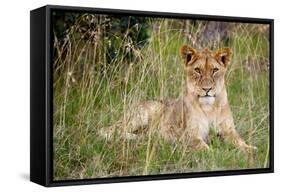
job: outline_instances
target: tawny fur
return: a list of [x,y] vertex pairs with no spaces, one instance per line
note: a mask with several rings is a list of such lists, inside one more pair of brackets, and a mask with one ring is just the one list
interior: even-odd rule
[[[227,94],[224,81],[224,77],[231,58],[232,53],[229,48],[223,48],[213,52],[207,49],[201,50],[197,50],[192,48],[187,45],[183,45],[180,50],[180,54],[183,60],[186,76],[186,93],[181,97],[164,102],[152,101],[147,101],[133,107],[126,111],[121,123],[121,120],[108,130],[102,130],[102,134],[109,140],[116,131],[122,137],[129,139],[134,139],[142,135],[140,132],[146,132],[152,129],[156,130],[162,136],[166,139],[173,142],[184,142],[196,150],[208,150],[210,146],[206,143],[211,128],[215,128],[217,133],[227,142],[231,143],[240,149],[248,151],[257,149],[256,147],[246,144],[236,131],[230,107],[228,103]],[[160,122],[155,126],[148,127],[152,122]],[[123,126],[125,121],[126,126]],[[125,128],[127,130],[121,130]]]

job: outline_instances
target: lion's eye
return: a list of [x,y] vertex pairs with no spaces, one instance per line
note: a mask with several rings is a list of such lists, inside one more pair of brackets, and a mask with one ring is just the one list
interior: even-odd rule
[[213,73],[217,72],[219,69],[218,68],[214,68],[213,71]]
[[194,71],[200,74],[201,72],[199,68],[197,67],[193,70],[196,70]]

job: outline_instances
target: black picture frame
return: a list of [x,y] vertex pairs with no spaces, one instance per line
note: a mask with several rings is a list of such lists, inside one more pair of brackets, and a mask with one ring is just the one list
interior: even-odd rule
[[[125,182],[170,179],[204,177],[248,174],[269,173],[274,173],[274,122],[274,84],[273,80],[274,70],[274,19],[268,19],[221,16],[188,14],[178,13],[155,12],[128,10],[106,9],[94,8],[47,5],[46,6],[33,10],[30,13],[30,94],[30,179],[31,181],[44,186],[58,186],[71,185],[94,184],[102,183]],[[52,113],[53,109],[52,102],[52,77],[52,55],[53,49],[51,45],[52,40],[51,25],[52,25],[51,14],[53,10],[71,11],[78,12],[89,12],[99,14],[107,14],[128,15],[156,17],[193,19],[202,20],[223,21],[270,24],[270,88],[270,118],[270,157],[269,168],[250,169],[242,170],[213,171],[209,172],[199,172],[172,174],[122,177],[88,179],[78,180],[73,180],[53,181],[53,146]]]

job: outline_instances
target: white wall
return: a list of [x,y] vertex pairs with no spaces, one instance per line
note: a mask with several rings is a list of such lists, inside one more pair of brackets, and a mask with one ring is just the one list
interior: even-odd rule
[[[129,0],[94,0],[90,1],[74,0],[65,0],[61,2],[53,0],[21,0],[16,1],[12,0],[2,0],[0,7],[0,90],[0,191],[9,191],[13,190],[28,191],[45,191],[49,190],[56,191],[118,191],[146,191],[151,190],[158,191],[225,191],[229,192],[236,191],[266,191],[270,189],[280,189],[281,176],[280,141],[280,132],[281,118],[279,117],[281,113],[281,103],[279,99],[281,95],[280,89],[281,77],[278,73],[281,72],[280,61],[280,42],[281,26],[280,22],[281,16],[278,0],[234,0],[230,1],[222,0],[207,0],[203,1],[179,0],[172,0],[168,1],[160,0],[141,0],[137,1]],[[47,189],[39,186],[28,181],[29,173],[29,10],[48,4],[59,4],[67,5],[111,8],[159,11],[219,15],[270,18],[275,18],[275,112],[275,173],[243,176],[235,176],[189,179],[163,181],[143,182],[130,183],[65,187]]]

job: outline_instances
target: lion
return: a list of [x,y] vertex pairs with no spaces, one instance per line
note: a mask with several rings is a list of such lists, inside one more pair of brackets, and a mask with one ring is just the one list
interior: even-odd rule
[[169,141],[175,142],[179,141],[184,142],[196,150],[209,150],[208,142],[210,130],[214,129],[217,134],[226,142],[231,143],[239,149],[246,151],[256,150],[256,147],[245,143],[236,130],[231,110],[228,101],[225,83],[225,75],[232,56],[232,52],[230,48],[222,48],[216,51],[211,51],[206,48],[202,50],[197,50],[187,45],[183,45],[180,49],[180,55],[183,61],[186,78],[186,90],[184,94],[178,98],[165,101],[145,101],[133,107],[126,112],[123,119],[111,127],[111,133],[106,130],[101,130],[102,134],[108,139],[112,137],[113,132],[117,132],[124,137],[128,139],[133,139],[137,138],[139,133],[145,130],[148,131],[153,127],[147,129],[151,123],[158,121],[158,128],[154,128],[162,137]]

